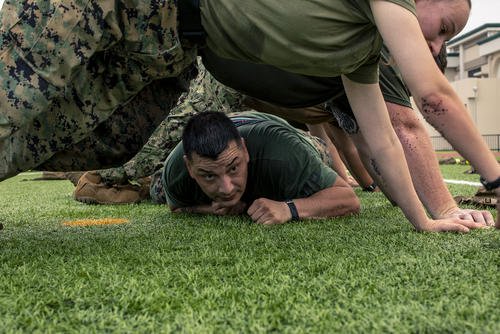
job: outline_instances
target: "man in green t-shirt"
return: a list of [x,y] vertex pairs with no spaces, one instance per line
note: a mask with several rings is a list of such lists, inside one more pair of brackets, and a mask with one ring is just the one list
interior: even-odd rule
[[[165,201],[173,212],[183,212],[206,213],[223,215],[247,213],[256,223],[273,224],[304,218],[341,216],[359,212],[359,201],[350,186],[322,161],[320,153],[313,143],[312,138],[301,132],[276,116],[251,112],[234,114],[230,120],[225,114],[218,112],[203,112],[194,116],[188,121],[182,136],[182,141],[167,158],[161,177],[161,185],[164,189]],[[157,182],[153,181],[152,188],[153,198],[158,200]]]

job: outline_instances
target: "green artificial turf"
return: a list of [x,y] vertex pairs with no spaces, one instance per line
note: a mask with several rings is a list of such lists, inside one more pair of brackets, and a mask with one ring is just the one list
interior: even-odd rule
[[[461,332],[500,333],[500,230],[475,230],[465,235],[449,233],[417,233],[398,210],[379,194],[358,192],[363,204],[362,214],[345,218],[292,223],[268,228],[254,225],[245,217],[235,218],[170,214],[166,208],[147,203],[121,206],[90,206],[73,201],[71,197],[73,187],[69,181],[23,181],[38,175],[24,174],[0,183],[0,220],[5,228],[0,234],[0,332],[174,332],[199,333],[264,332],[305,333],[337,332],[454,333]],[[61,224],[68,219],[111,218],[128,218],[131,223],[111,226],[67,227]],[[479,177],[462,174],[469,166],[442,166],[445,178],[459,178],[476,181]],[[475,189],[468,186],[450,185],[453,195],[474,193]]]

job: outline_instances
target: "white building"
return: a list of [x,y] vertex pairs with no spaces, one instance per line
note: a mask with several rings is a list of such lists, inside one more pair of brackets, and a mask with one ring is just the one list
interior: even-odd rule
[[[448,53],[448,63],[445,74],[468,110],[475,124],[491,149],[500,150],[500,23],[487,23],[456,38],[451,40],[447,43]],[[451,148],[432,127],[427,126],[433,141],[434,148],[439,150]]]

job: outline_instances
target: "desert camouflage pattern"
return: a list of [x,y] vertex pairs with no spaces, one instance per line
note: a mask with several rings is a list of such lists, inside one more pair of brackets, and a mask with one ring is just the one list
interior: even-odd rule
[[[136,96],[142,89],[155,80],[179,76],[195,59],[196,49],[181,43],[177,30],[177,9],[175,0],[58,0],[5,0],[0,16],[0,180],[40,165],[57,152],[67,149],[84,138],[117,110]],[[128,130],[133,125],[127,124]]]

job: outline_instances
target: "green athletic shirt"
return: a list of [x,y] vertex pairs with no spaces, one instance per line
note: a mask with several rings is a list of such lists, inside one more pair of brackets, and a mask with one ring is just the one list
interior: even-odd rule
[[[337,174],[330,168],[323,163],[318,152],[305,135],[278,117],[268,114],[252,112],[234,114],[238,117],[243,116],[253,120],[257,120],[257,123],[250,123],[238,126],[238,131],[245,140],[250,158],[248,166],[248,178],[245,192],[241,200],[250,205],[254,200],[262,197],[278,201],[297,198],[306,198],[321,190],[332,186],[336,180]],[[166,159],[165,166],[162,176],[162,181],[168,205],[178,207],[183,207],[209,203],[213,202],[202,191],[195,181],[190,177],[183,160],[184,152],[181,141]]]
[[385,101],[411,108],[412,106],[410,99],[410,95],[411,95],[404,82],[401,74],[394,61],[391,57],[388,50],[384,45],[381,52],[381,59],[379,67],[380,74],[379,77],[379,83]]
[[[200,0],[200,6],[203,26],[207,33],[207,46],[221,57],[239,60],[272,65],[284,70],[307,75],[332,77],[344,74],[354,81],[362,83],[374,83],[378,81],[378,65],[379,55],[382,45],[382,39],[376,27],[368,0],[281,0],[253,0],[249,1],[233,0]],[[415,14],[415,0],[386,0],[401,6]]]

